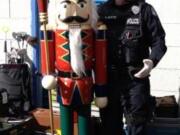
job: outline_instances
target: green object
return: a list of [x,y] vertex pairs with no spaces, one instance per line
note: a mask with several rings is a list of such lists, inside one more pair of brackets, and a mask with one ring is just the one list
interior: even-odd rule
[[89,126],[89,119],[85,118],[87,117],[82,116],[78,116],[78,132],[79,134],[77,135],[89,135],[89,131],[88,131],[90,127]]
[[78,116],[78,135],[91,135],[89,130],[90,128],[90,116],[91,114],[90,109],[90,105],[84,105],[77,107],[67,106],[63,106],[61,103],[60,105],[60,115],[61,113],[60,118],[61,123],[60,126],[61,124],[60,130],[61,128],[61,135],[73,135],[74,119],[74,111],[76,111]]
[[90,105],[85,105],[83,106],[82,106],[77,109],[78,115],[78,135],[91,135],[90,130],[88,129],[92,128],[90,126],[90,122],[91,110]]
[[60,104],[60,113],[61,113],[60,117],[61,125],[61,129],[62,135],[73,135],[73,113],[72,115],[70,107],[67,107]]

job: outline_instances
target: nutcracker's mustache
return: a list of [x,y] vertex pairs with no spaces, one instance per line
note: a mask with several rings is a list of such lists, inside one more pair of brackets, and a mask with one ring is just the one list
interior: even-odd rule
[[[64,19],[61,19],[62,22],[66,23],[70,23],[74,21],[79,22],[77,23],[82,23],[88,21],[89,19],[89,14],[87,18],[84,18],[80,16],[70,16]],[[58,17],[60,20],[60,15]]]

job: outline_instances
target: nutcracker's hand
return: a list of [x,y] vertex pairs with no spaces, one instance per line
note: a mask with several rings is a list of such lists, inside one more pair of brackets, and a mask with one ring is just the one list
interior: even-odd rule
[[41,83],[44,89],[51,90],[51,89],[55,89],[57,85],[57,81],[55,77],[51,75],[45,75],[42,80]]
[[134,77],[139,78],[143,78],[147,77],[150,73],[153,67],[153,61],[149,59],[144,59],[143,61],[144,65],[142,69],[138,72],[134,74]]
[[106,107],[108,102],[108,98],[106,97],[96,97],[95,100],[95,105],[100,108],[102,108]]
[[94,86],[95,94],[95,105],[100,108],[102,108],[106,107],[108,103],[107,92],[107,86],[105,85],[99,85],[95,84]]

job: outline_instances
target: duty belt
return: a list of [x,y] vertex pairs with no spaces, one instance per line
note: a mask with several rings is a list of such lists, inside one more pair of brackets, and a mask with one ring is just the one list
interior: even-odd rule
[[77,75],[75,72],[70,72],[58,71],[58,75],[59,77],[68,78],[76,79],[80,79],[84,77],[91,77],[92,73],[92,71],[90,70],[86,70],[84,74],[82,74],[82,76]]
[[149,119],[143,116],[134,116],[131,114],[125,114],[126,122],[128,125],[137,125],[145,122]]

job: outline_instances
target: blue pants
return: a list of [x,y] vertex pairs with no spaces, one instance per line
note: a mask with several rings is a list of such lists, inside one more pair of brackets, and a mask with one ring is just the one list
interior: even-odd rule
[[120,75],[117,73],[114,74],[113,73],[109,76],[108,89],[108,98],[109,102],[107,107],[103,109],[100,109],[100,114],[102,122],[102,128],[103,135],[125,135],[123,128],[123,115],[125,116],[127,124],[127,129],[128,135],[146,135],[146,123],[149,117],[150,107],[149,109],[150,97],[150,89],[149,78],[141,79],[133,78],[135,79],[133,79],[129,77]]

